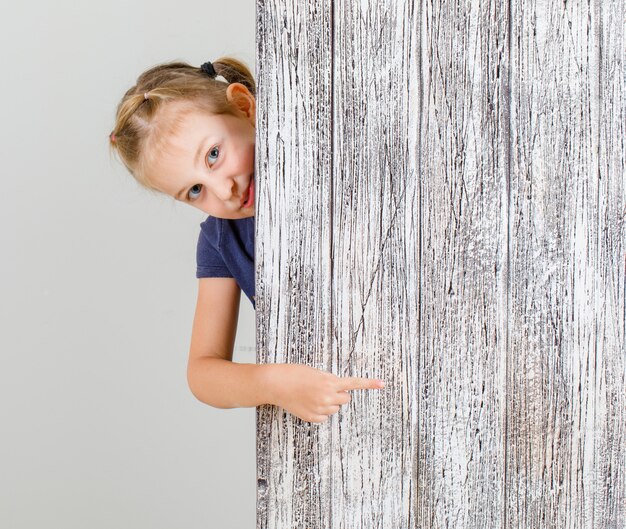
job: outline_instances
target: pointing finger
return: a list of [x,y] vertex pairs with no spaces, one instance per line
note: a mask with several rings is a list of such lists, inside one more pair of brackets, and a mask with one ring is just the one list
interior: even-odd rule
[[345,377],[340,379],[340,389],[344,391],[360,389],[379,389],[384,388],[385,384],[383,380],[377,379],[373,379],[357,377]]

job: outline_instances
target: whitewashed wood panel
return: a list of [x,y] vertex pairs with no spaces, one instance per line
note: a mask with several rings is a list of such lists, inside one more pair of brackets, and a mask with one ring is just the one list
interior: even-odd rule
[[[257,236],[255,240],[257,350],[259,363],[299,363],[325,370],[331,369],[330,261],[331,215],[330,209],[332,128],[331,119],[331,2],[287,2],[277,0],[258,2],[257,7],[257,54],[256,75],[258,83],[257,155],[256,180],[258,184],[256,219]],[[329,480],[330,452],[338,447],[330,440],[328,430],[301,420],[277,407],[261,406],[257,414],[257,528],[329,527],[332,509]]]
[[330,420],[333,512],[330,528],[413,527],[415,523],[414,505],[417,494],[417,397],[419,261],[419,206],[418,135],[420,102],[418,13],[414,4],[403,1],[363,2],[334,1],[333,79],[332,256],[332,371],[338,375],[382,378],[388,384],[384,390],[352,391],[352,401]]
[[508,68],[507,5],[497,1],[465,2],[428,2],[422,2],[422,48],[423,110],[419,127],[420,138],[421,234],[420,357],[418,373],[419,412],[419,470],[415,528],[504,528],[503,505],[504,495],[505,415],[507,232],[507,174],[508,166],[506,108],[506,72]]
[[599,70],[597,74],[599,87],[599,108],[593,118],[598,120],[599,138],[597,198],[597,222],[594,236],[598,237],[594,262],[596,279],[593,303],[595,338],[596,379],[594,384],[595,420],[593,527],[626,528],[626,281],[626,2],[622,0],[599,0],[596,8],[600,14],[599,42],[600,48]]
[[323,425],[305,423],[278,408],[260,406],[257,417],[258,528],[626,528],[626,351],[624,347],[626,255],[626,87],[625,4],[624,0],[431,1],[289,2],[257,0],[257,76],[258,82],[256,292],[258,362],[299,362],[340,375],[384,378],[388,385],[383,391],[352,392],[352,401]]
[[[517,0],[511,1],[511,124],[509,330],[507,437],[507,520],[512,528],[626,528],[624,505],[624,403],[624,227],[624,122],[623,3],[605,3],[601,9],[600,2]],[[610,31],[614,15],[621,15],[617,41]],[[601,67],[602,49],[610,58]],[[617,86],[606,84],[606,73]],[[623,120],[615,130],[617,116]],[[604,150],[604,163],[598,155]]]

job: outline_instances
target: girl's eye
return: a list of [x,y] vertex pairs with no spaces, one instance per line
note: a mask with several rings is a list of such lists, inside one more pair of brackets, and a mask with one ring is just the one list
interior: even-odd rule
[[213,146],[209,151],[206,158],[207,160],[208,165],[211,166],[216,162],[219,155],[219,147],[217,146]]
[[[195,185],[191,187],[188,193],[188,197],[190,201],[197,199],[200,194],[202,190],[202,184],[195,184]],[[194,196],[194,189],[195,189],[197,193],[198,194]]]
[[[219,155],[219,146],[213,146],[209,151],[206,157],[207,163],[210,167],[215,164]],[[188,200],[192,201],[198,198],[201,193],[202,189],[202,184],[196,184],[191,187],[188,193]]]

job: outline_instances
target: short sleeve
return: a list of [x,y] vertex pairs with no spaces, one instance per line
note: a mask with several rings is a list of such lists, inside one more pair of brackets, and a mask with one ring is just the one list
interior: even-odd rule
[[226,265],[219,249],[219,226],[214,223],[205,222],[201,226],[201,230],[198,238],[196,256],[196,278],[211,277],[234,277]]

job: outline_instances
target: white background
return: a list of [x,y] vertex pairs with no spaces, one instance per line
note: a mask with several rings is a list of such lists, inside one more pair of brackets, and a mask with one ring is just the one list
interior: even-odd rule
[[[10,529],[33,528],[151,528],[252,528],[255,523],[255,408],[218,410],[196,401],[186,385],[186,364],[196,297],[195,248],[203,212],[143,191],[107,149],[117,102],[142,71],[158,63],[179,59],[197,65],[224,55],[234,55],[255,69],[255,5],[238,0],[225,3],[208,1],[92,2],[38,0],[19,4],[4,2],[0,8],[1,123],[0,259],[0,527]],[[234,361],[255,362],[254,311],[242,292],[240,321]]]

